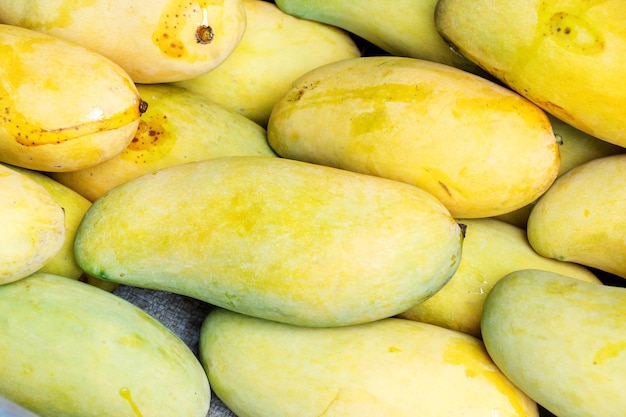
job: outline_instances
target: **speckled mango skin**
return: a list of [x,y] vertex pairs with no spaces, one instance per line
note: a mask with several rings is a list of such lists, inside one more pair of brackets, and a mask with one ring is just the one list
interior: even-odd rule
[[521,1],[475,0],[443,0],[438,3],[435,14],[435,23],[442,36],[462,54],[503,82],[549,112],[588,134],[621,146],[626,146],[626,120],[623,116],[623,104],[626,100],[626,86],[623,81],[626,77],[626,3],[621,0],[596,1],[544,0]]
[[494,362],[513,383],[555,415],[571,417],[619,417],[626,414],[626,398],[623,394],[623,383],[626,372],[626,320],[626,289],[586,282],[552,272],[537,270],[521,270],[503,277],[494,287],[487,298],[481,325],[484,343]]
[[236,415],[251,417],[273,416],[278,417],[355,417],[359,416],[414,417],[467,416],[534,417],[538,415],[536,404],[504,377],[488,356],[481,341],[468,335],[423,323],[394,318],[389,318],[366,324],[336,328],[304,328],[251,317],[217,308],[209,313],[201,329],[199,351],[201,360],[215,392]]
[[619,154],[596,159],[576,167],[559,178],[545,195],[539,199],[530,213],[528,221],[528,239],[533,248],[540,254],[547,257],[574,262],[602,270],[626,278],[626,243],[624,239],[626,232],[626,223],[624,216],[626,209],[626,190],[623,184],[623,179],[626,175],[626,154]]
[[560,160],[558,145],[546,114],[536,106],[517,94],[483,78],[446,65],[411,58],[376,56],[349,59],[319,67],[300,78],[275,106],[268,122],[268,141],[275,151],[281,156],[388,178],[421,187],[437,197],[455,217],[473,218],[494,216],[512,211],[531,203],[548,188],[557,176]]
[[525,230],[500,220],[489,218],[457,220],[465,226],[465,231],[461,261],[457,270],[448,283],[432,297],[400,314],[399,317],[425,322],[464,332],[480,338],[480,321],[485,300],[493,285],[506,274],[521,269],[535,268],[556,272],[599,285],[600,281],[592,271],[578,264],[547,258],[536,253],[528,242]]
[[38,272],[22,280],[0,287],[0,334],[11,336],[0,338],[0,351],[3,359],[0,363],[0,395],[22,405],[43,417],[86,417],[117,416],[124,417],[157,416],[205,417],[209,409],[210,389],[207,377],[195,355],[177,336],[159,322],[132,304],[112,294],[76,280]]
[[[240,41],[246,26],[245,11],[240,0],[152,0],[148,2],[140,0],[112,0],[104,1],[82,0],[57,0],[42,2],[7,0],[0,5],[0,22],[44,32],[75,43],[103,55],[122,67],[136,83],[159,83],[176,81],[193,77],[209,71],[221,63],[234,49]],[[212,37],[207,41],[199,41],[196,32],[206,26],[210,27]]]
[[121,152],[131,141],[139,123],[141,101],[136,88],[129,76],[118,66],[104,57],[84,48],[44,33],[9,25],[0,25],[0,109],[2,113],[0,120],[0,161],[16,166],[34,170],[54,172],[81,169],[95,165]]
[[77,192],[92,202],[109,190],[138,176],[171,166],[223,156],[240,155],[252,155],[277,156],[269,146],[265,129],[243,116],[231,111],[200,95],[168,84],[137,84],[137,88],[144,101],[148,104],[148,108],[141,116],[139,126],[133,140],[121,153],[102,163],[85,169],[68,172],[51,173],[52,178]]
[[0,187],[2,194],[0,201],[0,217],[3,223],[2,238],[0,242],[0,285],[5,284],[19,280],[35,272],[52,260],[62,248],[66,240],[65,215],[62,207],[46,188],[34,180],[8,166],[0,164]]
[[76,261],[91,276],[128,285],[164,290],[197,298],[218,306],[259,317],[305,326],[339,326],[371,321],[396,314],[432,295],[443,286],[458,266],[462,241],[461,228],[439,201],[419,188],[395,181],[282,158],[255,156],[234,156],[202,161],[169,168],[139,177],[113,189],[94,202],[78,230],[75,243]]

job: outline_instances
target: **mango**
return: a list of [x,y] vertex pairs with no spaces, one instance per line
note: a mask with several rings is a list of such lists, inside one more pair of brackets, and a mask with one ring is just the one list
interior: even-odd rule
[[37,171],[71,171],[95,165],[120,153],[131,141],[138,127],[142,103],[137,90],[131,79],[120,67],[97,53],[47,34],[15,26],[0,24],[0,99],[3,116],[0,120],[0,162]]
[[626,288],[593,284],[552,272],[530,269],[511,273],[500,279],[487,297],[481,325],[483,338],[487,351],[500,370],[520,389],[556,416],[579,417],[618,417],[626,414],[626,399],[623,394],[624,376],[626,372]]
[[127,285],[173,292],[246,314],[283,322],[314,327],[350,325],[392,316],[429,297],[444,285],[458,266],[462,241],[462,228],[434,196],[416,187],[395,181],[298,161],[266,156],[231,156],[179,165],[141,176],[113,189],[95,201],[86,214],[76,234],[75,251],[78,264],[91,276]]
[[458,269],[445,286],[430,298],[412,307],[397,317],[425,322],[470,334],[481,338],[480,325],[484,302],[496,282],[508,273],[522,269],[541,269],[558,273],[585,281],[600,284],[600,279],[590,270],[578,264],[547,258],[536,253],[529,244],[525,230],[497,219],[485,218],[481,219],[457,219],[466,228],[461,259]]
[[623,238],[626,233],[626,221],[623,216],[626,209],[626,189],[622,180],[626,174],[626,154],[617,154],[596,159],[583,164],[569,171],[558,179],[549,190],[536,203],[529,215],[527,230],[529,242],[538,253],[546,257],[578,263],[626,278],[626,243]]
[[124,69],[136,83],[162,83],[191,78],[211,70],[223,62],[240,42],[246,27],[245,11],[240,0],[202,0],[194,1],[172,0],[122,0],[90,1],[58,0],[39,2],[16,0],[5,0],[0,5],[0,23],[10,24],[46,33],[82,46],[110,59]]
[[147,110],[141,116],[138,129],[129,145],[118,155],[98,165],[70,172],[50,173],[51,177],[80,194],[92,202],[109,190],[136,177],[170,166],[222,156],[249,155],[276,156],[267,143],[267,135],[265,129],[243,116],[231,111],[200,95],[168,84],[138,84],[137,89],[148,106]]
[[36,181],[8,166],[0,164],[0,187],[2,194],[0,201],[0,216],[3,222],[2,240],[0,238],[0,285],[20,280],[42,268],[56,256],[62,248],[66,240],[65,215],[63,208],[47,189]]
[[393,318],[358,325],[333,328],[309,328],[260,319],[221,309],[215,309],[208,314],[201,328],[199,355],[215,394],[237,415],[250,417],[273,416],[277,417],[326,416],[330,417],[375,416],[412,417],[467,416],[538,417],[536,404],[508,380],[490,359],[481,341],[468,335],[428,324]]
[[195,355],[179,338],[161,323],[134,305],[110,293],[73,279],[38,272],[22,280],[0,287],[0,351],[3,359],[0,363],[0,395],[37,413],[42,417],[163,416],[205,417],[209,409],[211,392],[207,376]]
[[367,56],[328,64],[311,71],[298,79],[273,109],[268,124],[268,142],[280,156],[387,178],[420,187],[437,197],[456,218],[489,217],[510,212],[529,204],[546,191],[557,176],[560,162],[558,146],[547,115],[538,107],[510,90],[478,76],[446,65],[412,58],[379,56]]
[[458,52],[487,71],[508,86],[558,118],[595,137],[620,146],[626,146],[626,120],[623,116],[623,104],[626,100],[626,85],[622,82],[626,75],[626,3],[621,0],[588,1],[536,0],[527,1],[461,0],[441,0],[435,10],[435,23],[439,32]]
[[266,127],[273,105],[291,86],[292,81],[310,70],[327,63],[360,56],[360,51],[348,33],[336,27],[305,19],[300,19],[283,12],[273,3],[262,0],[242,0],[246,13],[246,29],[240,42],[230,56],[215,69],[191,79],[180,81],[174,84],[205,96],[226,108],[244,115],[262,126]]

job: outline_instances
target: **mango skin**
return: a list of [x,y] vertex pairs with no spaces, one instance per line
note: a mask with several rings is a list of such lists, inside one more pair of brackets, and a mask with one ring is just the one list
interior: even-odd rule
[[[109,59],[122,67],[136,83],[166,83],[194,77],[211,70],[223,62],[240,42],[246,27],[245,11],[240,0],[203,0],[193,1],[171,0],[117,0],[78,2],[71,0],[57,0],[42,2],[34,2],[18,0],[7,0],[0,3],[0,22],[27,28],[49,34],[85,47]],[[198,31],[206,30],[207,39],[201,41],[198,37]]]
[[201,328],[199,354],[215,393],[237,415],[251,417],[271,416],[282,417],[352,417],[373,416],[400,417],[418,416],[427,417],[450,416],[538,416],[536,404],[508,381],[491,361],[480,340],[461,333],[422,323],[393,318],[389,318],[366,324],[336,328],[306,328],[256,318],[221,309],[215,309],[209,313]]
[[370,321],[394,315],[430,296],[442,287],[458,266],[462,241],[461,228],[437,199],[419,188],[394,181],[282,158],[255,156],[235,156],[218,158],[172,167],[134,179],[110,191],[97,200],[88,211],[76,235],[75,248],[77,262],[89,275],[123,284],[168,291],[196,298],[218,306],[259,317],[305,326],[341,326]]
[[578,263],[626,278],[626,243],[623,238],[626,233],[626,222],[623,215],[626,210],[626,190],[623,185],[623,179],[626,174],[626,154],[619,154],[596,159],[581,165],[569,171],[558,179],[550,189],[536,203],[529,215],[527,230],[529,242],[538,253],[546,257]]
[[205,417],[209,409],[211,392],[207,377],[197,358],[179,338],[162,324],[132,304],[112,294],[76,280],[38,272],[22,280],[0,287],[0,335],[0,351],[3,359],[0,363],[0,394],[44,417],[98,417],[109,415],[132,417],[145,416],[166,416]]
[[118,154],[130,143],[139,125],[141,99],[133,82],[120,67],[99,54],[50,35],[19,27],[0,24],[0,99],[3,103],[3,116],[0,120],[0,161],[11,165],[39,171],[69,171],[93,166]]
[[64,210],[46,188],[26,175],[5,165],[0,164],[0,187],[2,194],[0,201],[0,216],[3,222],[2,240],[0,238],[0,285],[9,283],[22,279],[43,267],[55,257],[61,250],[66,240],[65,217]]
[[179,81],[174,84],[207,97],[226,108],[239,113],[265,127],[274,104],[290,88],[292,81],[310,70],[327,63],[360,56],[360,51],[348,33],[336,27],[305,19],[300,19],[283,12],[273,3],[262,0],[242,0],[246,13],[246,29],[240,43],[226,60],[213,70],[188,80]]
[[551,272],[536,270],[521,270],[503,277],[494,287],[487,298],[481,325],[484,343],[494,362],[511,381],[537,402],[557,416],[578,417],[618,417],[626,414],[626,400],[623,394],[623,383],[626,372],[626,343],[623,338],[626,333],[626,288],[593,284]]
[[50,173],[51,177],[80,194],[89,200],[94,201],[108,190],[139,176],[170,166],[223,156],[248,155],[277,156],[269,146],[265,129],[241,115],[231,111],[198,94],[167,84],[138,84],[137,89],[149,107],[141,116],[139,126],[133,139],[121,153],[98,165],[70,172]]
[[626,27],[624,23],[626,4],[621,0],[583,2],[554,0],[510,1],[484,0],[443,0],[438,2],[435,12],[435,23],[441,35],[460,53],[545,110],[575,127],[595,137],[620,146],[626,146],[626,121],[623,116],[623,104],[626,100],[626,85],[622,82],[626,77]]
[[494,216],[512,211],[531,203],[549,187],[557,176],[560,160],[557,143],[546,114],[536,106],[517,94],[483,78],[445,65],[411,58],[376,56],[354,58],[322,66],[301,77],[274,107],[267,127],[270,146],[281,156],[388,178],[420,187],[437,197],[450,211],[454,217],[473,218]]
[[397,317],[429,323],[447,328],[464,332],[476,337],[481,337],[480,324],[485,299],[493,287],[504,275],[520,269],[541,269],[558,273],[592,283],[601,284],[600,279],[590,270],[578,264],[547,258],[536,253],[528,242],[525,230],[496,219],[485,218],[483,219],[457,219],[465,228],[462,256],[458,269],[445,286],[430,298],[398,315]]

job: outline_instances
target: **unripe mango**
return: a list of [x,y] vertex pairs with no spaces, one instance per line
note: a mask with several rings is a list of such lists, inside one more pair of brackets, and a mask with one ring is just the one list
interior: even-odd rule
[[458,266],[462,240],[461,227],[435,197],[419,188],[395,181],[287,159],[264,156],[232,156],[175,166],[136,178],[113,189],[94,202],[86,214],[76,236],[75,247],[77,262],[89,275],[123,284],[168,291],[203,300],[215,305],[259,317],[306,326],[338,326],[371,321],[396,314],[429,297],[443,286]]

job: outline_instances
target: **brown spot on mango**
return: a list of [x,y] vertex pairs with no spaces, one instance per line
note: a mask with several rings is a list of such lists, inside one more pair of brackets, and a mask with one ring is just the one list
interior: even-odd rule
[[122,159],[128,160],[138,164],[153,163],[165,157],[170,153],[173,146],[176,141],[176,137],[172,134],[172,129],[171,124],[167,115],[160,111],[148,111],[142,115],[137,131],[132,141],[120,155]]

